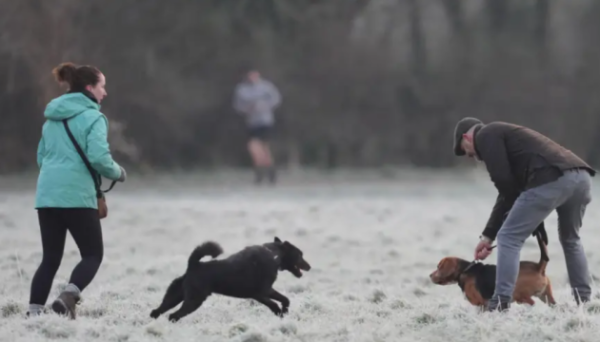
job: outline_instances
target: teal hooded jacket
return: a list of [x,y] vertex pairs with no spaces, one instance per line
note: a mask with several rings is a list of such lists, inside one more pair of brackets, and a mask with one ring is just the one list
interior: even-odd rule
[[56,98],[49,102],[44,111],[45,122],[42,129],[42,136],[38,145],[37,162],[40,169],[37,184],[35,204],[35,208],[90,208],[97,209],[96,191],[93,179],[69,137],[62,120],[67,119],[70,130],[92,166],[102,176],[111,180],[118,180],[121,175],[121,167],[112,158],[107,140],[108,128],[108,120],[100,111],[100,105],[84,94],[79,92],[65,94]]

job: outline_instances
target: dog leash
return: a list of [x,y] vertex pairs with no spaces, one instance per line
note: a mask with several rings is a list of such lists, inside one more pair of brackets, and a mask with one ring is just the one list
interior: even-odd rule
[[[460,273],[458,277],[459,277],[466,272],[475,265],[481,263],[481,260],[476,260],[478,259],[474,260]],[[541,232],[536,230],[534,233],[534,234],[538,235],[538,237],[542,238],[541,235],[542,234]],[[494,245],[487,249],[490,250],[490,251],[497,247],[497,245]],[[508,214],[505,214],[505,218],[506,216]]]
[[[474,260],[462,271],[460,275],[464,274],[466,272],[475,265],[481,263],[481,260],[476,260],[478,259]],[[497,247],[497,245],[493,245],[495,246],[491,246],[488,250],[491,250]]]
[[[482,262],[479,260],[473,260],[461,273],[462,274],[468,270],[476,264]],[[543,234],[539,231],[537,230],[533,233],[536,235],[541,238],[542,238],[541,234]],[[497,247],[497,245],[494,245],[487,249],[490,250],[490,251]],[[505,214],[505,218],[507,215],[508,214]]]

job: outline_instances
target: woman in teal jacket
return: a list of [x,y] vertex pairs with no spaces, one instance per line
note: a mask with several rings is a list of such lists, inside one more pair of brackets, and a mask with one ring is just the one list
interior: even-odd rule
[[52,308],[55,312],[75,317],[75,305],[80,301],[81,291],[89,285],[99,269],[103,256],[103,241],[94,180],[70,138],[63,123],[65,119],[73,136],[96,172],[107,179],[124,182],[126,177],[125,170],[112,159],[107,140],[108,120],[99,110],[101,101],[107,94],[105,88],[105,77],[97,68],[90,66],[77,66],[71,63],[64,63],[52,70],[58,82],[68,84],[69,89],[67,93],[52,100],[46,107],[44,114],[46,121],[43,126],[41,139],[38,146],[37,160],[40,171],[37,184],[35,207],[37,209],[42,241],[43,255],[42,261],[32,280],[28,315],[43,313],[53,280],[62,260],[67,231],[71,234],[80,251],[82,259],[73,271],[68,285],[53,303]]

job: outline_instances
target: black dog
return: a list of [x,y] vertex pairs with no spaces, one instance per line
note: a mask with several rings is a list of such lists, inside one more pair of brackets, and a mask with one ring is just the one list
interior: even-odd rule
[[[175,322],[199,308],[209,295],[214,293],[237,298],[251,298],[265,305],[274,313],[279,316],[286,314],[290,303],[289,299],[272,288],[279,270],[287,270],[297,277],[302,277],[301,270],[309,271],[311,267],[303,258],[303,252],[287,241],[283,242],[276,236],[274,242],[247,247],[223,260],[211,260],[207,262],[199,262],[203,257],[210,256],[214,259],[224,252],[216,242],[206,242],[196,248],[189,257],[187,269],[185,274],[175,279],[169,286],[160,306],[152,311],[150,315],[154,319],[184,301],[179,310],[169,315],[169,320]],[[281,303],[281,308],[275,303],[272,299]]]

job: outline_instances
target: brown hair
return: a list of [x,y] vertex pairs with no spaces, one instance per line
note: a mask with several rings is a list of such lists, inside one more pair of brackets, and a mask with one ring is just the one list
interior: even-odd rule
[[99,81],[100,72],[95,66],[86,65],[78,66],[71,62],[65,62],[54,68],[52,72],[58,83],[68,83],[70,91],[83,91],[87,85],[96,85]]

